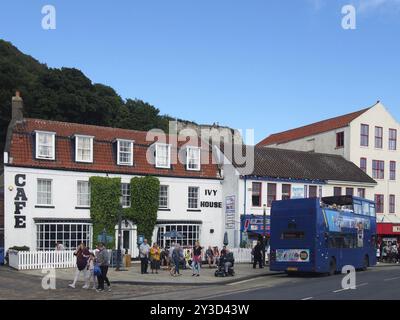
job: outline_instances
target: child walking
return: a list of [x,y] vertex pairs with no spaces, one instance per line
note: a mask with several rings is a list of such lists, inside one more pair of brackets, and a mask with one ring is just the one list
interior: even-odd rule
[[96,283],[95,266],[95,256],[92,252],[88,260],[87,269],[86,275],[87,275],[85,283],[84,289],[89,289],[91,284],[93,283],[93,285],[92,289],[96,289],[97,287]]

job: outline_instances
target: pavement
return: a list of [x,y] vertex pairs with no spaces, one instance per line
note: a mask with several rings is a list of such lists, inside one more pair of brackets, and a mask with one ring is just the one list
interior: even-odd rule
[[213,270],[202,269],[200,277],[192,279],[190,271],[186,271],[178,278],[172,278],[166,270],[158,275],[139,275],[139,266],[135,265],[128,271],[117,273],[110,269],[110,278],[112,285],[112,292],[99,292],[82,289],[82,281],[74,290],[68,287],[73,274],[73,269],[56,271],[56,281],[54,289],[44,288],[45,276],[41,271],[17,271],[4,266],[0,266],[0,300],[66,300],[150,300],[154,301],[187,300],[251,300],[347,300],[352,299],[375,300],[387,300],[400,299],[400,265],[379,264],[365,272],[356,272],[356,289],[343,290],[341,283],[345,275],[325,276],[288,276],[282,273],[272,273],[264,269],[253,270],[250,264],[238,264],[235,269],[239,274],[233,278],[229,279],[229,283],[216,281],[225,281],[224,278],[213,279]]
[[[115,271],[115,268],[110,268],[107,275],[111,282],[115,284],[158,285],[176,285],[193,286],[219,284],[220,285],[261,277],[277,274],[277,272],[271,272],[268,267],[261,269],[253,269],[251,264],[234,264],[235,276],[231,277],[216,277],[214,275],[216,268],[210,268],[204,265],[201,269],[199,277],[193,277],[191,269],[181,270],[181,276],[173,277],[168,270],[164,269],[160,270],[158,274],[151,274],[151,271],[147,274],[142,275],[140,271],[140,264],[134,264],[130,267],[125,269],[125,271]],[[71,268],[67,269],[56,269],[56,278],[59,280],[68,280],[72,282],[74,277],[75,269]],[[30,276],[34,276],[43,277],[42,270],[23,270],[21,271],[14,271],[16,272]],[[82,276],[80,280],[82,284],[83,282]]]

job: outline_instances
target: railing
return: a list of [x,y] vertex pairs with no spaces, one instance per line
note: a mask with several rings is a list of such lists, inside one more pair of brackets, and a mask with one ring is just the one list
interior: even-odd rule
[[50,268],[73,268],[76,264],[76,258],[74,255],[74,251],[22,251],[9,250],[9,266],[15,269],[20,270],[28,270]]

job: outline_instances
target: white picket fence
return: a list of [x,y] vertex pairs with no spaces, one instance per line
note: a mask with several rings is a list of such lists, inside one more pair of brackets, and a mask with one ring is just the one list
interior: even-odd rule
[[248,248],[231,248],[233,249],[229,249],[233,254],[234,255],[235,263],[251,263],[252,261],[252,257],[251,253],[252,249]]
[[73,268],[76,264],[76,258],[74,255],[74,251],[70,250],[60,251],[19,251],[9,250],[9,266],[15,269],[20,270],[29,270],[49,268]]
[[[73,250],[57,251],[21,251],[9,250],[9,255],[8,259],[10,268],[11,267],[18,270],[30,270],[50,268],[72,268],[76,266],[76,258]],[[252,261],[251,249],[245,248],[231,248],[230,250],[233,254],[235,259],[235,263],[251,263]]]

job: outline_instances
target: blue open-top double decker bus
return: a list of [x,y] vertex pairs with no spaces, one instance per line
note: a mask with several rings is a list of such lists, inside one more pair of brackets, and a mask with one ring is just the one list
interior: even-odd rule
[[375,202],[352,196],[336,196],[320,198],[295,199],[272,202],[271,216],[270,251],[271,255],[270,270],[275,271],[284,271],[288,273],[302,272],[323,273],[333,274],[342,270],[343,266],[350,265],[357,269],[365,269],[376,264],[376,223]]

